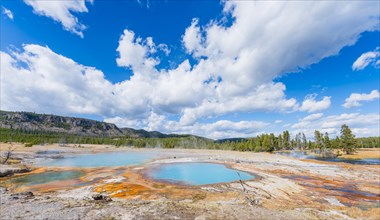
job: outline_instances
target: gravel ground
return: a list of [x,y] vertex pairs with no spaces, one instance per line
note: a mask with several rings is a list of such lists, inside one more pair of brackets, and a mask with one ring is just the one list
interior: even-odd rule
[[[57,145],[26,147],[19,145],[13,155],[14,159],[22,160],[20,164],[0,166],[1,170],[16,170],[27,167],[34,173],[45,172],[47,168],[33,166],[37,161],[77,154],[116,151],[148,151],[157,153],[157,159],[137,167],[119,168],[104,168],[81,170],[87,174],[80,179],[81,185],[74,181],[63,181],[59,184],[28,187],[20,187],[5,185],[6,180],[12,177],[0,178],[1,219],[143,219],[305,219],[377,219],[380,214],[380,174],[378,165],[366,166],[295,159],[273,154],[207,150],[161,149],[143,149],[115,148],[111,146],[87,145],[80,148],[72,146],[61,147]],[[222,163],[233,168],[257,174],[256,179],[242,183],[236,182],[195,187],[174,185],[146,179],[144,175],[146,168],[166,163],[185,162],[194,162],[196,161]],[[100,193],[113,201],[94,200],[94,196]],[[6,144],[1,144],[0,150],[7,149]],[[14,173],[14,175],[27,175]]]

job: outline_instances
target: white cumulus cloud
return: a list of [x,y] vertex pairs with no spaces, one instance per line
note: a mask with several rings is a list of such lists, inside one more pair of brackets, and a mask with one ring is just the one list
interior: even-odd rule
[[4,7],[2,7],[2,13],[7,16],[10,20],[13,20],[14,19],[14,15],[13,15],[12,11]]
[[[295,100],[286,98],[285,94],[281,94],[285,89],[285,85],[271,82],[285,73],[297,71],[321,60],[326,57],[338,54],[344,46],[353,45],[363,31],[372,31],[378,29],[378,11],[372,7],[377,7],[379,3],[369,2],[352,2],[348,4],[340,2],[285,2],[245,1],[226,1],[224,7],[225,19],[211,21],[206,26],[199,26],[199,19],[193,19],[182,38],[186,51],[200,61],[193,69],[192,73],[200,70],[204,74],[209,74],[221,79],[216,88],[213,96],[204,100],[194,108],[185,108],[181,120],[184,124],[192,123],[200,117],[204,117],[208,115],[223,114],[240,110],[250,112],[262,109],[260,104],[264,104],[267,111],[271,109],[273,98],[267,99],[267,97],[277,97],[277,102],[280,99],[277,111],[291,111],[297,108]],[[321,101],[317,101],[313,98],[306,99],[299,110],[311,112],[321,111],[328,108],[331,104],[330,97],[326,96]],[[230,16],[235,20],[228,27],[224,22]],[[262,96],[257,91],[264,87],[269,93]],[[270,94],[272,90],[274,95]]]
[[176,121],[166,119],[164,116],[151,113],[150,116],[145,119],[141,120],[131,120],[119,117],[104,119],[108,122],[113,123],[121,127],[135,127],[137,126],[142,127],[148,130],[157,130],[163,132],[169,133],[184,134],[190,134],[204,136],[215,139],[227,138],[236,137],[251,137],[255,136],[260,133],[263,129],[270,124],[260,121],[237,121],[237,122],[226,120],[221,120],[209,123],[196,123],[192,125],[185,126],[180,123]]
[[343,124],[347,124],[352,130],[355,135],[359,137],[364,136],[379,136],[380,132],[380,115],[375,113],[371,114],[364,114],[354,113],[348,114],[344,113],[339,115],[333,115],[322,117],[322,114],[315,114],[307,116],[291,126],[294,130],[293,129],[292,133],[304,132],[308,137],[313,137],[314,130],[318,130],[324,133],[328,132],[332,137],[340,135],[340,129]]
[[358,70],[362,70],[371,64],[378,68],[380,65],[380,48],[378,47],[373,51],[372,51],[364,53],[359,57],[357,59],[353,64],[352,67],[352,69],[358,71]]
[[322,100],[318,101],[317,99],[316,101],[316,94],[312,94],[307,96],[306,97],[302,103],[302,104],[299,109],[300,111],[315,112],[324,110],[330,107],[331,103],[331,97],[327,96],[324,96]]
[[144,41],[140,38],[135,38],[135,35],[133,31],[125,30],[123,34],[120,38],[119,43],[117,50],[120,56],[116,61],[118,66],[122,66],[130,68],[134,71],[142,71],[140,72],[148,71],[152,71],[152,68],[160,62],[158,60],[148,57],[148,54],[155,51],[154,45],[151,38],[149,38]]
[[[99,115],[118,124],[134,125],[140,128],[173,132],[185,132],[213,137],[246,136],[258,133],[267,123],[256,121],[220,121],[216,118],[230,113],[275,112],[284,113],[298,111],[317,112],[329,108],[331,101],[328,95],[317,101],[315,95],[306,97],[301,105],[294,98],[286,96],[286,87],[283,83],[272,81],[283,74],[300,70],[329,56],[336,55],[343,47],[354,44],[362,32],[378,30],[378,2],[357,1],[347,2],[332,1],[326,2],[285,2],[243,1],[225,1],[223,13],[226,17],[219,20],[213,20],[203,27],[196,18],[184,32],[182,41],[187,52],[197,58],[192,65],[189,60],[184,60],[176,67],[159,69],[160,56],[169,53],[168,46],[155,43],[152,37],[141,38],[131,30],[125,29],[119,40],[116,62],[118,66],[131,69],[133,73],[130,79],[114,84],[105,79],[103,72],[93,67],[84,66],[43,46],[35,45],[23,45],[23,51],[9,52],[1,52],[1,108],[5,110],[18,110],[65,114],[90,114]],[[56,1],[52,2],[24,0],[33,7],[36,13],[50,17],[62,23],[65,28],[82,36],[84,27],[72,13],[87,12],[85,1]],[[213,122],[200,124],[200,119],[211,118]],[[229,26],[223,21],[233,19]]]
[[[187,51],[197,57],[208,57],[206,62],[211,63],[215,66],[214,71],[229,83],[219,85],[222,95],[236,95],[245,93],[255,86],[269,81],[285,73],[297,71],[321,60],[326,57],[338,54],[344,46],[353,45],[363,31],[378,30],[379,2],[349,2],[330,1],[326,2],[314,1],[284,1],[280,2],[262,1],[225,1],[224,12],[227,18],[220,20],[214,20],[205,26],[200,26],[197,19],[194,19],[183,37],[184,44]],[[230,16],[235,20],[228,27],[224,22]]]
[[[185,33],[182,37],[182,41],[185,47],[187,52],[190,54],[197,52],[202,49],[202,39],[200,27],[198,25],[199,20],[195,18],[192,21],[191,25],[187,28],[186,27]],[[197,53],[194,55],[197,56]]]
[[108,101],[112,96],[111,83],[105,80],[102,72],[91,67],[82,66],[70,59],[55,53],[48,48],[37,45],[25,45],[21,53],[14,52],[9,54],[1,51],[1,109],[7,110],[28,111],[65,114],[70,113],[99,114],[109,114],[103,105],[109,105]]
[[292,128],[297,129],[301,128],[305,128],[306,127],[312,123],[312,121],[314,121],[323,117],[323,113],[314,113],[316,114],[311,114],[307,116],[300,120],[299,121],[299,122],[292,125]]
[[35,14],[45,16],[50,18],[56,21],[61,23],[64,29],[78,35],[83,38],[83,32],[86,28],[86,26],[80,23],[78,19],[73,13],[80,13],[89,12],[86,6],[86,2],[91,2],[92,4],[93,0],[60,0],[56,1],[36,0],[24,0],[24,2],[32,7]]
[[314,113],[316,114],[312,114],[307,116],[302,119],[302,121],[313,121],[319,119],[323,117],[323,113]]
[[366,101],[372,101],[380,98],[380,94],[378,90],[372,90],[371,92],[367,94],[365,93],[359,94],[361,93],[352,93],[349,97],[345,99],[345,104],[344,102],[343,107],[348,108],[357,107],[361,106],[361,102]]

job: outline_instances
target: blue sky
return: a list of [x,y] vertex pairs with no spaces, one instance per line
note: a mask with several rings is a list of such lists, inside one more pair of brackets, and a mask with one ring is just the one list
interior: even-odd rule
[[339,134],[339,127],[344,123],[350,125],[357,136],[379,136],[379,81],[380,54],[379,29],[379,3],[375,1],[349,2],[282,2],[208,1],[88,1],[80,0],[51,2],[26,0],[24,1],[1,1],[1,110],[26,111],[84,117],[115,123],[120,126],[157,130],[168,133],[190,133],[214,138],[249,137],[265,132],[279,133],[287,129],[293,133],[304,132],[311,137],[315,128],[334,136]]

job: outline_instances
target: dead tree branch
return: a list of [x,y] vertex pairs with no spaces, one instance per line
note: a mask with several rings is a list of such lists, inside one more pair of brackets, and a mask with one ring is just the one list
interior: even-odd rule
[[243,189],[243,192],[242,193],[244,197],[248,204],[252,206],[255,205],[259,205],[259,201],[260,202],[258,198],[253,198],[252,200],[252,198],[249,194],[249,192],[244,185],[245,185],[241,178],[241,176],[239,172],[237,172],[237,174],[239,177],[239,182]]
[[2,162],[2,164],[6,164],[6,163],[10,158],[13,152],[13,151],[17,148],[13,146],[13,143],[10,143],[10,146],[9,146],[7,151],[5,153],[5,157]]

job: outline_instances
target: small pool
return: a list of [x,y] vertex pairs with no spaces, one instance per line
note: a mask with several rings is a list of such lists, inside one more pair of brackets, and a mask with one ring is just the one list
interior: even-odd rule
[[275,154],[283,155],[284,156],[288,156],[293,158],[302,159],[314,159],[317,157],[314,155],[310,155],[305,152],[301,151],[288,151],[284,152],[275,152]]
[[153,153],[127,152],[113,152],[111,153],[101,153],[81,155],[74,156],[70,157],[66,157],[61,159],[56,159],[38,163],[37,165],[43,166],[58,167],[110,167],[130,165],[135,165],[143,163],[148,161],[156,157],[157,155]]
[[340,162],[353,164],[370,165],[380,165],[380,158],[371,158],[355,159],[339,158],[341,157],[333,158],[327,158],[321,157],[317,155],[312,155],[305,153],[307,152],[299,151],[292,151],[288,152],[276,152],[275,154],[292,157],[292,158],[305,159],[313,159],[322,161],[333,162]]
[[57,172],[53,171],[49,171],[43,173],[27,175],[19,177],[13,178],[7,181],[13,185],[17,185],[30,186],[49,183],[50,182],[67,180],[74,179],[78,178],[84,175],[84,173],[80,171],[65,171]]
[[200,185],[211,184],[236,181],[240,179],[243,180],[248,180],[253,179],[256,177],[248,173],[228,168],[225,166],[220,164],[204,163],[175,163],[169,164],[162,165],[156,169],[149,170],[148,176],[154,179],[183,184],[190,185]]
[[356,159],[338,158],[315,158],[315,159],[324,161],[333,162],[341,162],[353,164],[370,165],[380,165],[380,158],[370,158]]

